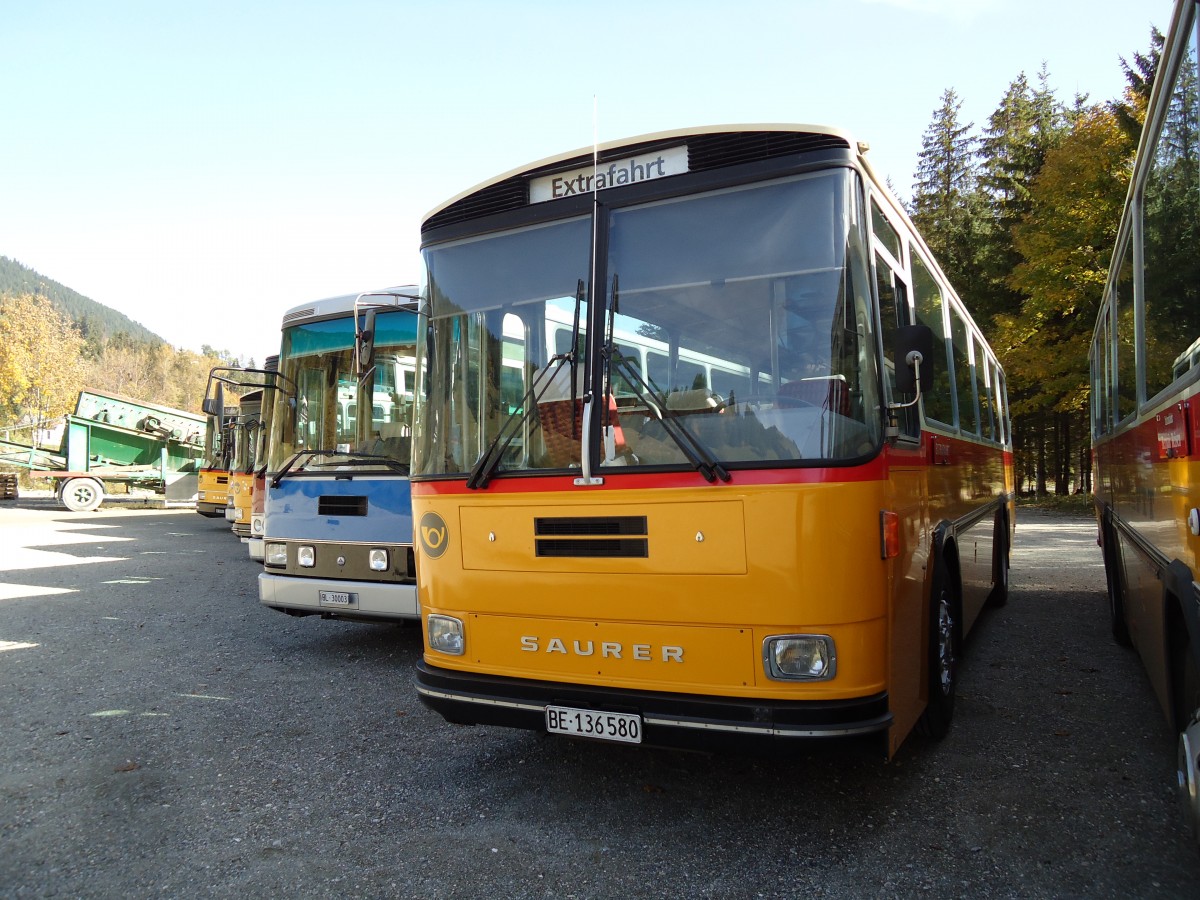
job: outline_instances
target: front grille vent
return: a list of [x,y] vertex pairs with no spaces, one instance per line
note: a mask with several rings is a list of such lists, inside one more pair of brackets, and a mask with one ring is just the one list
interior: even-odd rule
[[528,205],[528,187],[527,180],[523,178],[511,178],[489,186],[458,201],[435,214],[425,223],[424,228],[429,229],[471,220],[492,214],[520,208]]
[[283,320],[285,323],[296,319],[303,318],[313,315],[316,311],[314,307],[310,307],[285,314]]
[[352,496],[331,495],[318,497],[318,515],[325,516],[366,516],[368,508],[367,498],[363,496]]
[[536,556],[546,558],[648,558],[648,522],[645,516],[617,516],[613,517],[540,517],[535,519]]
[[689,155],[689,169],[694,172],[820,150],[839,149],[849,149],[848,143],[841,137],[823,134],[792,132],[741,132],[701,135],[688,139]]

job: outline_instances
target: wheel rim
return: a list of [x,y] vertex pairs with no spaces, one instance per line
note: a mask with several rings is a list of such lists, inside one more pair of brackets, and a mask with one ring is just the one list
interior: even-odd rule
[[939,598],[937,631],[938,669],[938,678],[943,695],[948,695],[953,685],[954,669],[954,622],[950,599],[947,593],[943,590]]
[[81,505],[85,505],[93,501],[95,496],[94,490],[89,486],[79,486],[72,488],[71,493],[72,499],[77,503]]

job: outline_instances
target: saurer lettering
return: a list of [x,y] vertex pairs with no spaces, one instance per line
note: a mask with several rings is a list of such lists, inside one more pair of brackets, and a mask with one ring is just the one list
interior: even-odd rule
[[626,645],[621,642],[570,641],[555,637],[543,641],[539,636],[521,636],[520,641],[520,650],[527,652],[540,652],[584,657],[597,656],[603,659],[629,659],[637,661],[654,661],[656,654],[664,662],[683,663],[684,648],[679,646],[663,645],[656,649],[653,644],[637,643]]

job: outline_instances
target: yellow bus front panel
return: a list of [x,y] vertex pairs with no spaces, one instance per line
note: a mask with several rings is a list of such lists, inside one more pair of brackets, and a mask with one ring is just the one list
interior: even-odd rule
[[[721,492],[723,499],[699,502],[680,490],[611,491],[589,503],[572,504],[570,496],[510,494],[483,506],[470,495],[427,496],[416,502],[419,522],[449,522],[439,556],[422,555],[417,574],[424,611],[463,619],[465,648],[462,657],[426,651],[427,664],[500,676],[743,697],[763,696],[826,699],[866,696],[885,690],[888,660],[878,650],[886,646],[889,565],[880,555],[881,482],[855,483],[700,489]],[[772,634],[828,634],[836,647],[836,676],[826,681],[772,681],[763,669],[763,641]]]

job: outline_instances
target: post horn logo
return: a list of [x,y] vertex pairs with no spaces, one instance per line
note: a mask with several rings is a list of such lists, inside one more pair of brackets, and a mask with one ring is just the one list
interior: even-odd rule
[[418,534],[421,545],[426,555],[431,559],[439,558],[446,550],[449,538],[447,526],[442,518],[436,512],[428,512],[423,515],[418,527]]

